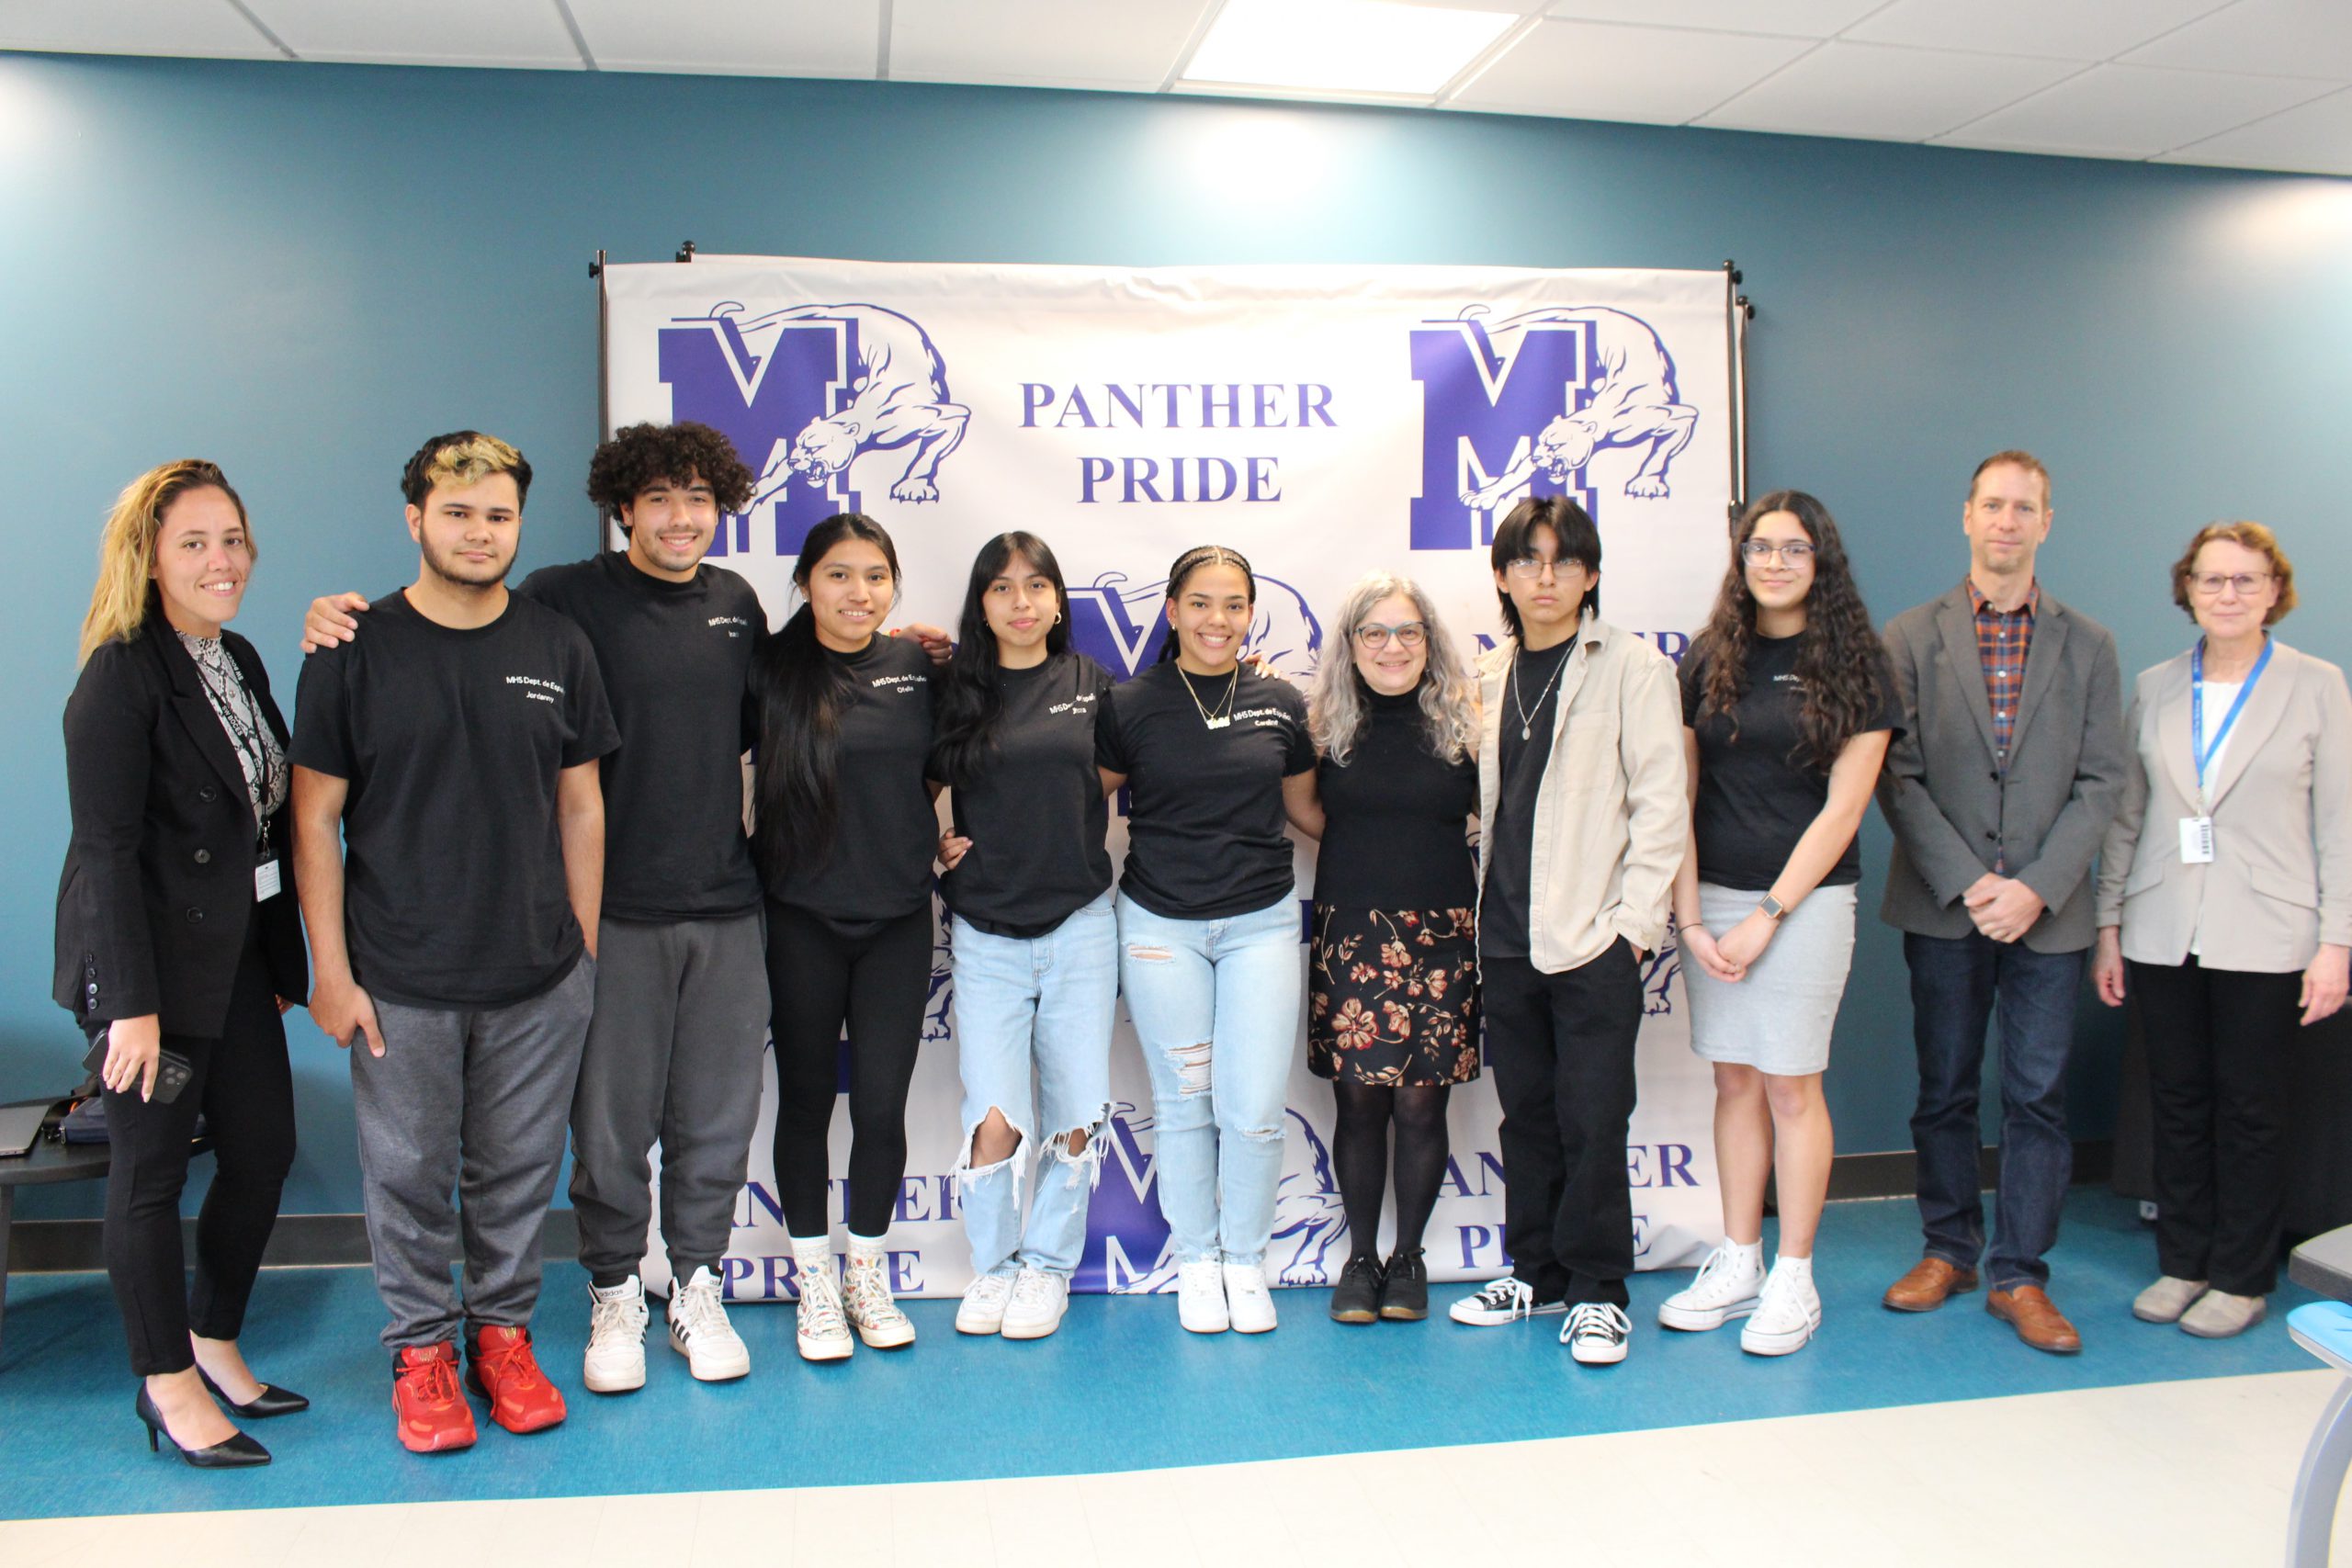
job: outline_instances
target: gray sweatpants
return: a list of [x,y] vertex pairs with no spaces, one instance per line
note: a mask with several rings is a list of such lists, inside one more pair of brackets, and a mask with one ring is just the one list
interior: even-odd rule
[[[516,1326],[528,1323],[540,1288],[540,1234],[564,1151],[566,1123],[595,985],[595,963],[584,956],[562,980],[540,997],[497,1010],[435,1010],[376,999],[386,1055],[378,1059],[356,1040],[350,1054],[368,1230],[378,1289],[390,1317],[382,1340],[394,1349],[456,1339],[461,1324]],[[464,1265],[462,1308],[448,1269],[462,1233]]]
[[570,1191],[579,1228],[580,1260],[598,1283],[614,1284],[637,1272],[647,1249],[650,1209],[649,1150],[658,1137],[662,1150],[662,1229],[673,1272],[683,1281],[698,1267],[717,1269],[729,1243],[761,1102],[769,1004],[761,916],[757,910],[731,919],[655,922],[606,918],[601,924],[595,1003],[571,1111],[574,1161]]

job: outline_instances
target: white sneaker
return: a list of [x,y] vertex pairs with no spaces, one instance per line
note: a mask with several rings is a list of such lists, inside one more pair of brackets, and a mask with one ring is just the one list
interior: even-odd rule
[[899,1348],[911,1344],[916,1337],[915,1327],[895,1303],[888,1287],[886,1258],[881,1253],[861,1256],[854,1252],[849,1256],[842,1284],[843,1310],[848,1322],[867,1347],[879,1349]]
[[1232,1326],[1225,1290],[1225,1276],[1221,1263],[1216,1259],[1196,1259],[1182,1262],[1179,1270],[1179,1307],[1181,1326],[1189,1331],[1201,1334],[1221,1333]]
[[1260,1333],[1272,1331],[1277,1325],[1277,1314],[1261,1264],[1221,1263],[1222,1288],[1228,1307],[1230,1326],[1238,1333]]
[[1821,1318],[1821,1303],[1809,1269],[1800,1272],[1776,1266],[1765,1279],[1757,1304],[1740,1335],[1742,1351],[1761,1356],[1783,1356],[1804,1348],[1818,1328]]
[[967,1288],[955,1318],[955,1328],[961,1334],[978,1336],[996,1335],[1001,1329],[1014,1284],[1013,1276],[990,1273],[976,1277]]
[[1563,1302],[1538,1303],[1532,1287],[1511,1275],[1491,1281],[1474,1295],[1456,1300],[1449,1308],[1449,1316],[1455,1322],[1476,1326],[1506,1325],[1521,1318],[1559,1314],[1567,1310]]
[[1690,1285],[1662,1302],[1657,1314],[1660,1326],[1679,1331],[1698,1332],[1715,1330],[1730,1319],[1754,1313],[1765,1277],[1758,1250],[1736,1249],[1727,1242],[1714,1249],[1702,1263]]
[[634,1274],[618,1285],[601,1289],[591,1283],[592,1317],[590,1336],[583,1360],[583,1383],[592,1392],[603,1393],[625,1393],[642,1387],[647,1378],[643,1341],[650,1315],[640,1279]]
[[812,1269],[805,1264],[798,1269],[798,1293],[796,1310],[796,1329],[798,1352],[806,1360],[825,1361],[849,1358],[854,1348],[831,1259],[829,1256]]
[[1001,1329],[1003,1337],[1019,1340],[1042,1338],[1055,1333],[1067,1311],[1068,1285],[1064,1277],[1023,1267],[1012,1283],[1010,1304],[1004,1309]]
[[1560,1334],[1561,1342],[1569,1346],[1574,1360],[1589,1365],[1619,1363],[1625,1359],[1632,1325],[1626,1312],[1616,1304],[1587,1302],[1571,1308]]
[[699,1265],[689,1280],[673,1286],[667,1311],[668,1335],[673,1348],[688,1357],[690,1374],[699,1382],[726,1381],[745,1376],[751,1368],[747,1347],[729,1323],[719,1281],[708,1268]]

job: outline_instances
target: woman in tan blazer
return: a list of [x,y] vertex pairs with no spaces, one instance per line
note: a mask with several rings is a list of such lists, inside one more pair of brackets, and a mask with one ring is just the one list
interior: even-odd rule
[[2316,1023],[2344,1006],[2352,943],[2352,695],[2338,667],[2278,644],[2267,630],[2295,606],[2292,568],[2266,526],[2239,521],[2205,526],[2173,569],[2174,596],[2204,634],[2194,649],[2141,673],[2125,730],[2132,747],[2123,807],[2105,840],[2097,897],[2096,987],[2109,1007],[2137,994],[2153,1089],[2159,1279],[2134,1300],[2134,1315],[2206,1337],[2228,1337],[2262,1320],[2275,1279],[2284,1203],[2284,1126],[2291,1025]]

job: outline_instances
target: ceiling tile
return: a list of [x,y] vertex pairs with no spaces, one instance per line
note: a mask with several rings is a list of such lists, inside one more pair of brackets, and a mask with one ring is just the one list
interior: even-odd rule
[[552,0],[399,0],[399,4],[353,4],[346,0],[244,0],[253,12],[298,55],[308,61],[581,69],[583,63]]
[[2306,101],[2328,90],[2323,84],[2280,77],[2168,70],[2102,64],[1937,140],[1973,147],[2143,158],[2177,148]]
[[2346,175],[2352,175],[2352,87],[2255,123],[2185,147],[2159,161]]
[[184,0],[176,5],[150,0],[9,0],[0,6],[0,49],[217,58],[284,58],[225,0]]
[[870,78],[876,73],[879,46],[880,0],[699,0],[693,6],[647,6],[639,0],[567,0],[596,64],[605,69],[748,74]]
[[2220,0],[1972,0],[1964,6],[1947,0],[1896,0],[1843,35],[1857,41],[2096,61],[2105,60],[2146,42],[2215,8]]
[[1155,90],[1172,69],[1207,9],[1209,0],[1123,0],[1114,7],[1094,0],[895,0],[889,64],[891,79]]
[[1697,122],[1713,127],[1866,139],[1919,141],[1943,134],[2027,96],[2079,69],[2072,62],[2007,56],[1924,51],[1834,41],[1815,49]]
[[1823,39],[1831,37],[1884,4],[1886,0],[1556,0],[1548,13],[1555,17]]
[[2128,54],[2126,62],[2352,80],[2352,6],[2342,0],[2241,0]]
[[1804,39],[1547,19],[1540,24],[1467,88],[1448,101],[1450,107],[1597,119],[1679,125],[1701,115],[1810,48]]

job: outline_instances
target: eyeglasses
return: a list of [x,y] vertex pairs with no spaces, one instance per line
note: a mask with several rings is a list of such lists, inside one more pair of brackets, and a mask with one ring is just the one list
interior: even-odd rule
[[1547,567],[1552,569],[1555,577],[1564,579],[1572,573],[1580,574],[1586,570],[1583,562],[1573,558],[1555,559],[1529,556],[1511,560],[1506,566],[1507,572],[1513,578],[1531,582],[1540,578]]
[[2240,597],[2251,597],[2274,578],[2272,573],[2247,573],[2233,574],[2208,573],[2190,576],[2189,582],[2194,592],[2203,597],[2218,597],[2225,587],[2233,589]]
[[1408,649],[1420,649],[1424,644],[1427,633],[1425,624],[1419,622],[1408,622],[1393,627],[1376,623],[1366,623],[1356,626],[1353,634],[1359,644],[1370,650],[1377,650],[1386,647],[1393,637],[1400,648]]
[[1751,537],[1739,546],[1740,554],[1752,563],[1760,564],[1775,556],[1790,566],[1803,566],[1815,554],[1813,544],[1799,540],[1778,542]]

